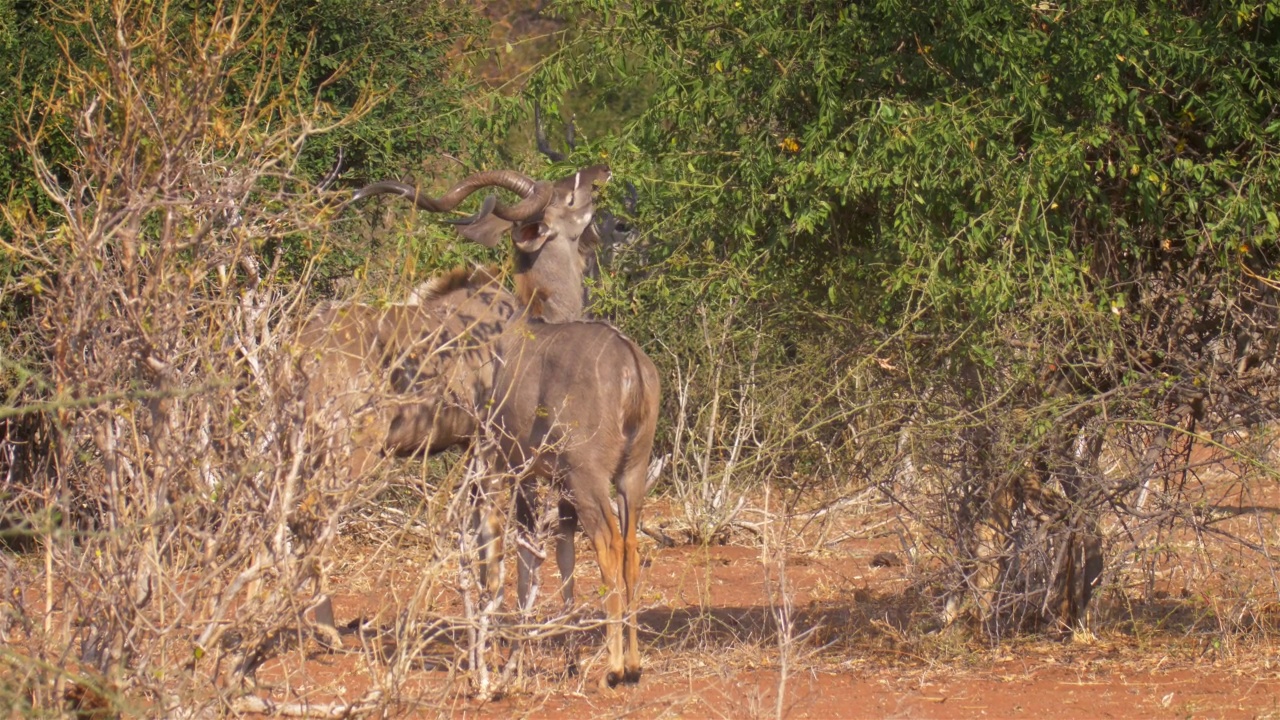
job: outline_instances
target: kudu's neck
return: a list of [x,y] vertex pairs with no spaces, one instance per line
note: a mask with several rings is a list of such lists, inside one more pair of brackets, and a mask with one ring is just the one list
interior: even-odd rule
[[548,244],[535,254],[516,253],[514,265],[515,286],[517,298],[529,309],[530,316],[552,323],[571,322],[587,318],[584,280],[585,262],[576,251],[557,251]]

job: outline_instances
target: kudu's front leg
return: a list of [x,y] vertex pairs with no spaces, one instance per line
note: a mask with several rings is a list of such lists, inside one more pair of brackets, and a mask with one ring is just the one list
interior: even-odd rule
[[[533,611],[539,586],[538,573],[545,556],[540,547],[540,536],[535,508],[536,495],[534,487],[521,488],[516,511],[520,521],[518,547],[518,594],[521,611],[527,614]],[[556,559],[561,581],[561,593],[563,604],[563,612],[567,615],[574,607],[574,586],[573,575],[576,558],[574,542],[578,521],[575,509],[568,500],[562,499],[558,503],[558,517],[556,537]],[[571,642],[565,645],[566,672],[570,677],[578,674],[577,657]]]
[[[539,531],[534,496],[531,488],[527,493],[523,490],[518,502],[517,513],[520,523],[518,592],[521,610],[527,612],[533,609],[539,587],[538,571],[546,556],[539,546]],[[558,519],[556,537],[556,561],[561,580],[561,593],[564,613],[571,611],[574,604],[574,582],[573,575],[576,562],[575,535],[578,524],[577,514],[571,502],[563,499],[558,502]]]
[[473,484],[470,490],[471,511],[469,525],[472,535],[475,539],[479,566],[479,582],[490,598],[499,598],[503,590],[502,583],[501,565],[503,554],[503,530],[502,515],[498,508],[492,489]]
[[538,571],[546,555],[538,545],[537,490],[531,481],[521,481],[517,486],[516,511],[518,525],[517,550],[518,566],[517,589],[519,607],[522,613],[531,613],[536,602],[539,586]]
[[[317,601],[312,605],[315,623],[314,631],[317,642],[329,651],[341,650],[343,646],[341,635],[336,625],[332,594],[329,585],[327,571],[322,567],[318,567],[314,578]],[[381,441],[368,438],[359,432],[353,436],[353,448],[348,463],[349,478],[360,478],[372,469],[381,458],[381,452],[372,448],[380,447]]]

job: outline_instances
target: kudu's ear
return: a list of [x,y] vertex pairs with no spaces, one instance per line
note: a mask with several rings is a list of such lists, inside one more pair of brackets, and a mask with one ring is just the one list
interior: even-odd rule
[[517,249],[524,253],[532,254],[540,250],[550,237],[552,229],[543,222],[530,222],[517,225],[512,229],[512,240]]
[[512,227],[513,223],[503,220],[495,215],[489,214],[476,221],[469,224],[459,225],[458,230],[461,236],[471,241],[476,242],[489,248],[494,248],[499,244],[502,238]]
[[[602,187],[606,183],[612,178],[612,172],[607,164],[600,164],[587,167],[578,171],[575,176],[570,176],[575,187],[582,186],[589,189]],[[570,181],[567,177],[565,181]]]

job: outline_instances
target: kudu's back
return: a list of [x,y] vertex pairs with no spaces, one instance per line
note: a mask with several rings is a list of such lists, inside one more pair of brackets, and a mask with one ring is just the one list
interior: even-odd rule
[[[629,461],[647,467],[658,409],[659,379],[655,366],[633,341],[608,324],[596,322],[553,324],[530,319],[505,336],[501,345],[502,370],[493,389],[494,412],[492,419],[500,448],[513,467],[531,464],[536,474],[579,483],[588,477],[622,479],[621,472]],[[582,496],[583,488],[567,487],[572,494]],[[596,472],[573,472],[592,464]]]
[[317,311],[299,334],[309,416],[321,425],[322,436],[349,441],[355,472],[365,471],[374,455],[384,450],[401,455],[434,452],[469,442],[477,430],[493,389],[498,366],[498,339],[517,316],[520,308],[514,296],[502,288],[488,270],[467,270],[448,274],[432,283],[415,303],[382,307],[350,303],[335,303]]

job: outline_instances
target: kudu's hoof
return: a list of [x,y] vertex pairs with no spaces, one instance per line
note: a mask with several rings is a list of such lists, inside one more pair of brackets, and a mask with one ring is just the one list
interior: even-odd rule
[[566,678],[574,678],[578,677],[580,672],[578,663],[576,657],[570,657],[566,663],[564,674]]
[[614,688],[620,684],[633,685],[639,683],[641,673],[638,668],[625,671],[621,673],[614,671],[609,671],[604,678],[609,688]]

